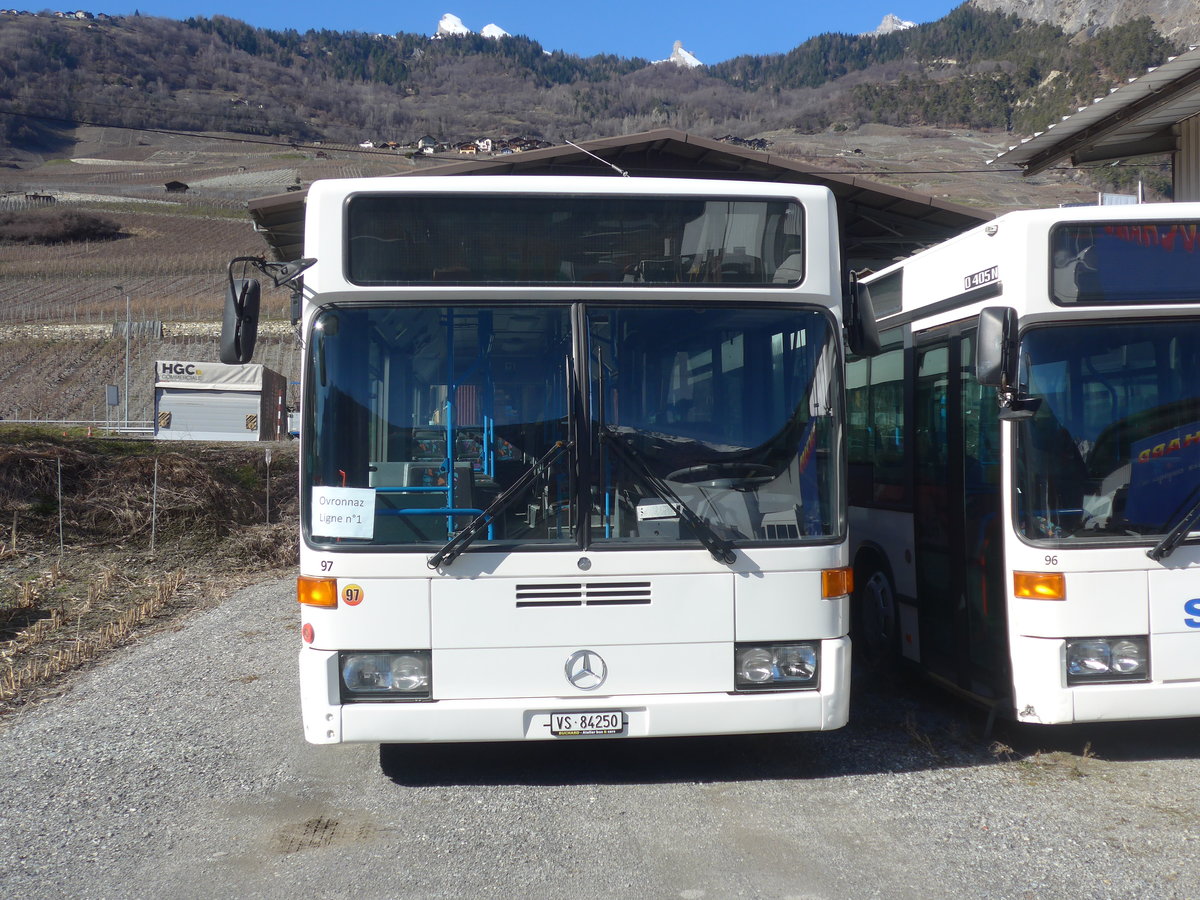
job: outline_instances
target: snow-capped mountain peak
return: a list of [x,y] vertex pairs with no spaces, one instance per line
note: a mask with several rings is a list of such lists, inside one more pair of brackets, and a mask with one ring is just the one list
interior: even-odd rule
[[892,13],[888,13],[883,18],[880,24],[874,31],[865,33],[867,35],[873,35],[878,36],[909,29],[915,27],[917,23],[905,20]]
[[[475,33],[463,23],[457,15],[450,13],[445,13],[440,19],[433,38],[438,39],[450,37],[471,35]],[[492,23],[483,27],[479,33],[483,37],[497,40],[507,37],[511,37],[509,33],[498,25]]]
[[441,37],[469,35],[473,32],[466,27],[459,17],[451,13],[446,13],[441,18],[437,26],[436,32],[436,36]]
[[667,59],[655,61],[655,64],[671,63],[682,68],[694,68],[703,66],[704,64],[688,51],[683,48],[682,42],[678,40],[674,42],[672,54]]

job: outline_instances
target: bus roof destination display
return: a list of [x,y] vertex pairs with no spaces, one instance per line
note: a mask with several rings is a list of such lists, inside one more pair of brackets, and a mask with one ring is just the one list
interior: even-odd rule
[[[1200,299],[1200,222],[1167,220],[1156,222],[1099,222],[1063,224],[1052,230],[1050,236],[1051,276],[1051,296],[1058,304],[1110,304],[1195,302]],[[1153,278],[1146,278],[1147,271],[1155,273]]]
[[675,196],[501,195],[368,194],[352,196],[347,203],[347,277],[355,284],[367,286],[408,284],[471,285],[714,286],[724,285],[794,287],[803,280],[803,208],[787,200]]

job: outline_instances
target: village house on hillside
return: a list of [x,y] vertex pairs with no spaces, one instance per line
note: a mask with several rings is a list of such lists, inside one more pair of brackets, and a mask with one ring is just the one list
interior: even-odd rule
[[416,152],[425,155],[453,152],[460,155],[475,156],[480,154],[507,155],[554,146],[550,142],[534,138],[521,137],[500,139],[488,137],[452,142],[440,140],[427,134],[405,145],[393,140],[365,139],[357,142],[357,146],[364,149],[386,149],[401,152]]
[[0,15],[47,17],[63,19],[72,19],[84,21],[113,21],[118,18],[105,13],[94,14],[86,10],[66,11],[57,11],[43,10],[39,12],[34,12],[12,8],[0,9]]

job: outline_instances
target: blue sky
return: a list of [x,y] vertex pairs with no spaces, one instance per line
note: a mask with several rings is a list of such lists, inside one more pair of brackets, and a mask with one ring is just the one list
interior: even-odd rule
[[126,7],[81,7],[116,15],[141,14],[180,19],[196,16],[226,15],[262,27],[394,33],[399,31],[432,34],[444,12],[454,13],[474,32],[493,22],[511,34],[526,34],[550,50],[559,49],[585,56],[603,52],[654,59],[667,58],[676,39],[704,63],[714,63],[738,55],[786,52],[815,34],[832,31],[854,33],[873,30],[888,12],[918,23],[937,20],[961,3],[950,0],[865,0],[843,3],[814,0],[754,0],[738,3],[711,3],[700,0],[601,0],[562,3],[543,0],[515,3],[411,0],[387,4],[354,0],[330,3],[316,0],[258,0],[248,3],[231,0],[136,0]]

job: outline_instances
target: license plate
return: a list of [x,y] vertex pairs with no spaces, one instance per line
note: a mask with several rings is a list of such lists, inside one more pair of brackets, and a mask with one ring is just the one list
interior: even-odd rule
[[619,711],[599,711],[591,712],[550,713],[550,733],[555,736],[576,736],[618,734],[624,733],[623,713]]

